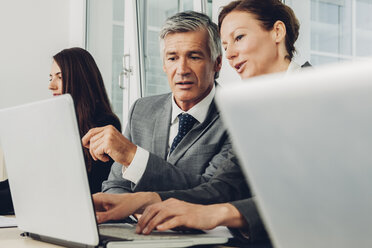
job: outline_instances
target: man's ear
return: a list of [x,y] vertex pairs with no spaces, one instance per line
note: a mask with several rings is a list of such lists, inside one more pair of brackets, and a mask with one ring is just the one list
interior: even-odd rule
[[215,62],[215,64],[214,68],[215,72],[219,72],[221,70],[222,64],[222,56],[218,56]]
[[286,27],[284,23],[281,21],[279,20],[275,22],[272,29],[274,37],[273,37],[276,43],[279,43],[285,40],[286,32]]

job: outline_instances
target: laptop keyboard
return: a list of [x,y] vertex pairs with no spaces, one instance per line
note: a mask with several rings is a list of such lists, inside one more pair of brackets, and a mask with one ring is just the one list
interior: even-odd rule
[[[100,235],[102,235],[112,237],[129,240],[153,240],[170,239],[174,239],[185,238],[185,234],[183,233],[176,232],[170,231],[162,232],[154,231],[149,235],[136,234],[135,231],[136,226],[131,224],[125,223],[116,223],[114,224],[101,224],[98,226]],[[191,235],[196,235],[194,234],[188,234]]]

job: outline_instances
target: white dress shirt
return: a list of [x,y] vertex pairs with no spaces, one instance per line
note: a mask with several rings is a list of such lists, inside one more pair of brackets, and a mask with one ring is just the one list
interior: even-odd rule
[[295,72],[297,72],[301,70],[301,66],[293,61],[291,61],[286,72],[286,74],[291,74]]
[[[175,138],[178,132],[178,115],[182,113],[187,113],[193,116],[197,121],[194,125],[204,122],[207,116],[209,107],[215,95],[215,85],[213,85],[211,92],[203,99],[189,110],[186,112],[179,108],[174,99],[173,93],[172,96],[172,113],[168,145],[168,154],[174,138]],[[137,184],[141,178],[146,168],[149,156],[149,152],[137,145],[137,150],[132,162],[128,167],[122,165],[122,177],[127,180],[131,181],[132,183]]]

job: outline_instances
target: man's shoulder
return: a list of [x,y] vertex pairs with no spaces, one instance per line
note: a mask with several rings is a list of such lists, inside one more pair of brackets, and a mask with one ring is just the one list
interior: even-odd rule
[[136,104],[144,105],[158,103],[164,103],[168,101],[170,102],[171,96],[173,94],[169,93],[165,93],[165,94],[156,95],[139,98],[136,102]]
[[172,93],[168,93],[166,94],[150,96],[149,96],[137,99],[135,103],[133,105],[133,114],[150,116],[155,116],[160,113],[163,112],[164,108],[171,108],[171,99]]

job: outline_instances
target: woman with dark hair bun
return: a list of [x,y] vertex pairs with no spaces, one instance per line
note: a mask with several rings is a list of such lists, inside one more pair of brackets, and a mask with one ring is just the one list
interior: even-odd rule
[[[71,95],[73,99],[77,118],[80,135],[82,137],[90,128],[112,125],[121,132],[121,127],[120,120],[113,112],[110,105],[101,74],[91,54],[82,48],[71,48],[65,49],[53,56],[53,60],[50,75],[50,79],[49,88],[55,96],[67,93]],[[94,161],[90,155],[88,149],[83,148],[84,157],[86,166],[91,193],[96,193],[101,191],[102,182],[107,179],[113,162],[112,158],[108,162]],[[8,181],[0,182],[0,214],[9,214],[13,213],[13,208]]]
[[[121,125],[119,119],[113,112],[106,92],[101,74],[93,58],[89,52],[81,48],[65,49],[53,56],[53,61],[51,69],[49,88],[55,96],[67,93],[71,95],[74,101],[75,109],[79,128],[80,136],[84,136],[91,128],[112,125],[121,132]],[[90,155],[88,149],[83,148],[84,157],[87,170],[91,193],[100,192],[102,183],[108,177],[113,161],[111,158],[108,162],[94,161]]]
[[[294,44],[299,34],[299,23],[291,9],[278,0],[240,0],[231,2],[222,9],[219,15],[218,22],[222,45],[225,50],[225,54],[231,67],[233,67],[242,79],[248,79],[253,77],[271,73],[296,71],[302,67],[292,61],[295,50]],[[214,177],[207,183],[197,188],[175,194],[178,199],[187,199],[195,203],[190,203],[174,199],[169,199],[147,207],[137,225],[138,232],[147,233],[154,229],[162,231],[178,227],[184,227],[200,229],[211,229],[221,225],[231,227],[235,235],[250,242],[268,238],[266,231],[255,204],[254,197],[248,191],[248,187],[237,185],[244,177],[240,170],[226,169],[226,171]],[[242,192],[241,196],[250,195],[250,197],[243,199],[230,198],[232,202],[220,203],[230,188],[230,193],[237,189]],[[222,179],[234,177],[237,183],[233,185],[221,182],[212,185],[212,181],[218,181],[218,176]],[[200,199],[195,193],[202,196],[208,195],[206,192],[221,192],[213,195],[213,199]],[[208,201],[208,204],[217,203],[212,205],[193,204]],[[306,62],[305,66],[310,65]]]
[[[219,15],[218,22],[223,48],[225,49],[227,58],[231,67],[236,70],[242,79],[247,79],[251,77],[265,74],[288,71],[289,72],[299,70],[301,67],[291,60],[295,51],[294,44],[298,37],[300,25],[292,9],[284,4],[279,0],[238,0],[230,3],[223,8]],[[306,62],[305,66],[310,65]]]

